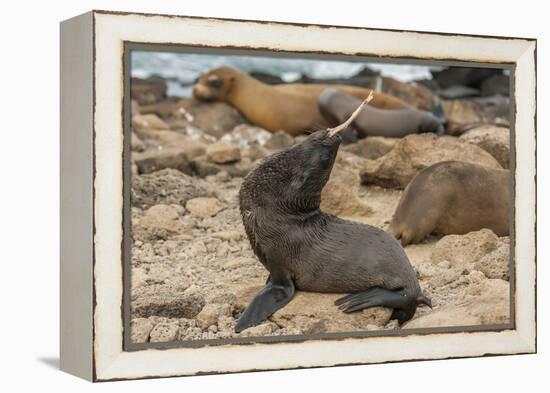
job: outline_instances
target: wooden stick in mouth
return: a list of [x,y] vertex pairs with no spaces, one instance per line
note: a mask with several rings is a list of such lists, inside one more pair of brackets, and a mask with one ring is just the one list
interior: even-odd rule
[[345,122],[333,128],[328,128],[328,136],[331,137],[347,128],[357,116],[365,105],[367,105],[373,98],[373,92],[372,89],[368,96],[358,107]]

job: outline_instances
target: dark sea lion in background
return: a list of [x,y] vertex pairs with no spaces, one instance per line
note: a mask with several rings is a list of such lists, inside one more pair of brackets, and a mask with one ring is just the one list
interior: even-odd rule
[[[318,105],[318,97],[323,90],[331,86],[340,91],[362,100],[366,98],[373,90],[353,86],[318,84],[292,84],[270,85],[263,83],[249,75],[229,67],[222,67],[209,71],[200,77],[193,89],[193,94],[196,99],[210,101],[225,101],[236,108],[253,124],[272,132],[283,130],[294,136],[330,126],[321,114]],[[410,108],[407,104],[392,96],[381,93],[374,93],[373,106],[386,109],[397,109]]]
[[[364,138],[368,136],[378,136],[398,138],[406,136],[410,134],[429,132],[441,135],[444,131],[444,119],[437,117],[432,113],[414,108],[408,108],[393,110],[388,110],[366,106],[361,112],[354,121],[352,125],[353,129],[357,132],[359,138]],[[339,124],[346,120],[362,101],[355,97],[332,88],[329,88],[322,91],[319,97],[319,105],[321,113],[332,123]]]
[[511,179],[509,170],[495,169],[462,161],[444,161],[425,168],[416,175],[406,188],[400,200],[391,222],[389,230],[404,246],[410,243],[417,243],[433,232],[441,234],[463,234],[485,228],[490,229],[499,236],[509,235],[510,215],[510,191]]
[[352,293],[336,301],[336,305],[344,312],[351,312],[378,306],[393,308],[392,318],[402,323],[413,317],[418,304],[431,304],[422,293],[415,273],[401,245],[391,235],[375,227],[341,219],[320,210],[321,192],[329,178],[341,140],[338,132],[347,127],[345,123],[336,129],[320,130],[308,136],[305,141],[268,157],[244,178],[239,195],[241,216],[253,251],[270,274],[267,284],[254,298],[236,324],[235,331],[239,332],[261,322],[291,301],[296,290],[331,293]]

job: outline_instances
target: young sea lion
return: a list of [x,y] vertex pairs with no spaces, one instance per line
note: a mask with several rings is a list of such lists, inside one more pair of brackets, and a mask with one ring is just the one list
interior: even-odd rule
[[[193,94],[196,99],[210,101],[215,100],[227,102],[236,108],[253,124],[273,132],[283,130],[294,136],[329,126],[319,110],[317,101],[321,91],[332,85],[316,84],[291,84],[271,85],[265,84],[244,73],[229,67],[221,67],[209,71],[200,77],[193,89]],[[407,104],[392,96],[381,93],[374,93],[373,106],[386,109],[397,109],[410,108]],[[333,85],[335,89],[363,100],[371,93],[371,89],[352,86],[338,85]]]
[[351,294],[336,301],[336,305],[346,313],[377,306],[389,307],[394,309],[391,317],[402,323],[412,318],[419,303],[430,305],[430,301],[422,294],[416,275],[403,249],[397,241],[383,230],[367,225],[341,219],[320,210],[321,192],[329,178],[341,140],[339,132],[349,124],[349,120],[342,127],[318,131],[308,136],[304,142],[270,156],[246,176],[239,193],[241,215],[248,238],[255,254],[270,274],[267,284],[255,297],[236,324],[235,331],[239,332],[259,323],[290,302],[296,290]]
[[[436,133],[440,135],[444,133],[444,119],[435,116],[429,112],[413,108],[408,108],[393,110],[382,109],[366,106],[353,122],[353,128],[357,131],[359,138],[364,138],[368,136],[399,137],[403,137],[410,134],[427,132]],[[327,118],[338,124],[349,118],[350,114],[357,108],[361,101],[355,97],[331,88],[322,91],[319,97],[319,105],[321,113]]]
[[435,164],[420,171],[407,186],[400,200],[391,222],[389,230],[404,246],[410,243],[417,243],[433,232],[444,234],[463,234],[485,228],[490,229],[499,236],[509,235],[510,215],[510,171],[497,169],[460,161],[446,161]]

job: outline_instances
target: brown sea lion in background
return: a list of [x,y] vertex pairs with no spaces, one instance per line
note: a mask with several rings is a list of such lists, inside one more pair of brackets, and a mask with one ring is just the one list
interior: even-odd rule
[[[399,138],[415,133],[421,133],[428,132],[440,135],[444,133],[444,120],[435,116],[432,113],[414,108],[408,108],[392,110],[381,109],[367,106],[359,114],[352,123],[352,127],[356,130],[358,138],[364,138],[368,136],[377,136]],[[339,91],[333,88],[329,88],[322,91],[319,97],[319,105],[321,113],[328,119],[331,119],[335,124],[339,124],[349,118],[351,113],[357,108],[361,101],[353,96]]]
[[462,161],[444,161],[425,168],[416,175],[406,188],[400,200],[391,222],[389,230],[404,246],[410,243],[417,243],[433,232],[441,234],[463,234],[485,228],[490,229],[499,236],[509,235],[510,215],[510,191],[511,179],[509,170],[495,169]]
[[[193,89],[193,94],[196,99],[208,101],[225,101],[236,108],[253,124],[273,132],[283,130],[294,136],[322,128],[326,128],[330,125],[320,113],[318,105],[318,99],[321,92],[328,87],[332,87],[341,92],[348,94],[361,100],[365,99],[372,90],[353,86],[317,84],[292,84],[270,85],[261,82],[248,75],[230,67],[221,67],[209,71],[200,77]],[[398,109],[411,108],[406,103],[390,95],[375,92],[371,105],[385,109]]]
[[308,136],[305,141],[268,157],[245,177],[239,193],[240,209],[245,230],[255,254],[270,274],[266,287],[259,291],[237,322],[234,331],[239,332],[261,322],[291,301],[296,290],[330,293],[352,293],[335,302],[341,310],[347,313],[379,306],[393,308],[392,318],[402,323],[412,318],[419,304],[431,305],[430,301],[423,295],[413,267],[400,244],[387,233],[373,226],[345,220],[320,211],[321,193],[330,176],[341,141],[339,132],[346,128],[345,124],[341,128],[320,130]]

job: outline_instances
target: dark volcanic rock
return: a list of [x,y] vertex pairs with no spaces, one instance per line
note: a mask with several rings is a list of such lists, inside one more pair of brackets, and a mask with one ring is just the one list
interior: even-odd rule
[[217,164],[209,160],[204,156],[195,158],[191,162],[193,172],[202,178],[207,176],[216,174],[223,171],[234,177],[245,177],[254,165],[248,157],[243,157],[238,163],[224,164]]
[[449,67],[440,71],[431,71],[433,78],[438,84],[440,88],[444,89],[456,85],[461,85],[478,88],[482,81],[494,75],[502,74],[502,69],[481,68],[459,67]]
[[137,166],[139,174],[146,174],[168,168],[176,169],[182,172],[190,175],[192,172],[191,165],[183,149],[175,148],[168,148],[170,149],[155,150],[151,150],[141,153],[134,153],[132,158]]
[[151,80],[143,79],[132,77],[131,79],[130,92],[131,98],[137,101],[141,105],[145,105],[155,103],[165,98],[166,98],[167,86],[165,82],[161,80]]
[[482,81],[480,88],[482,96],[489,96],[498,95],[509,96],[510,90],[510,80],[509,76],[502,74],[494,75]]
[[283,84],[284,82],[279,76],[267,73],[259,72],[255,71],[250,73],[250,77],[251,76],[260,81],[264,83],[272,85],[277,84]]

